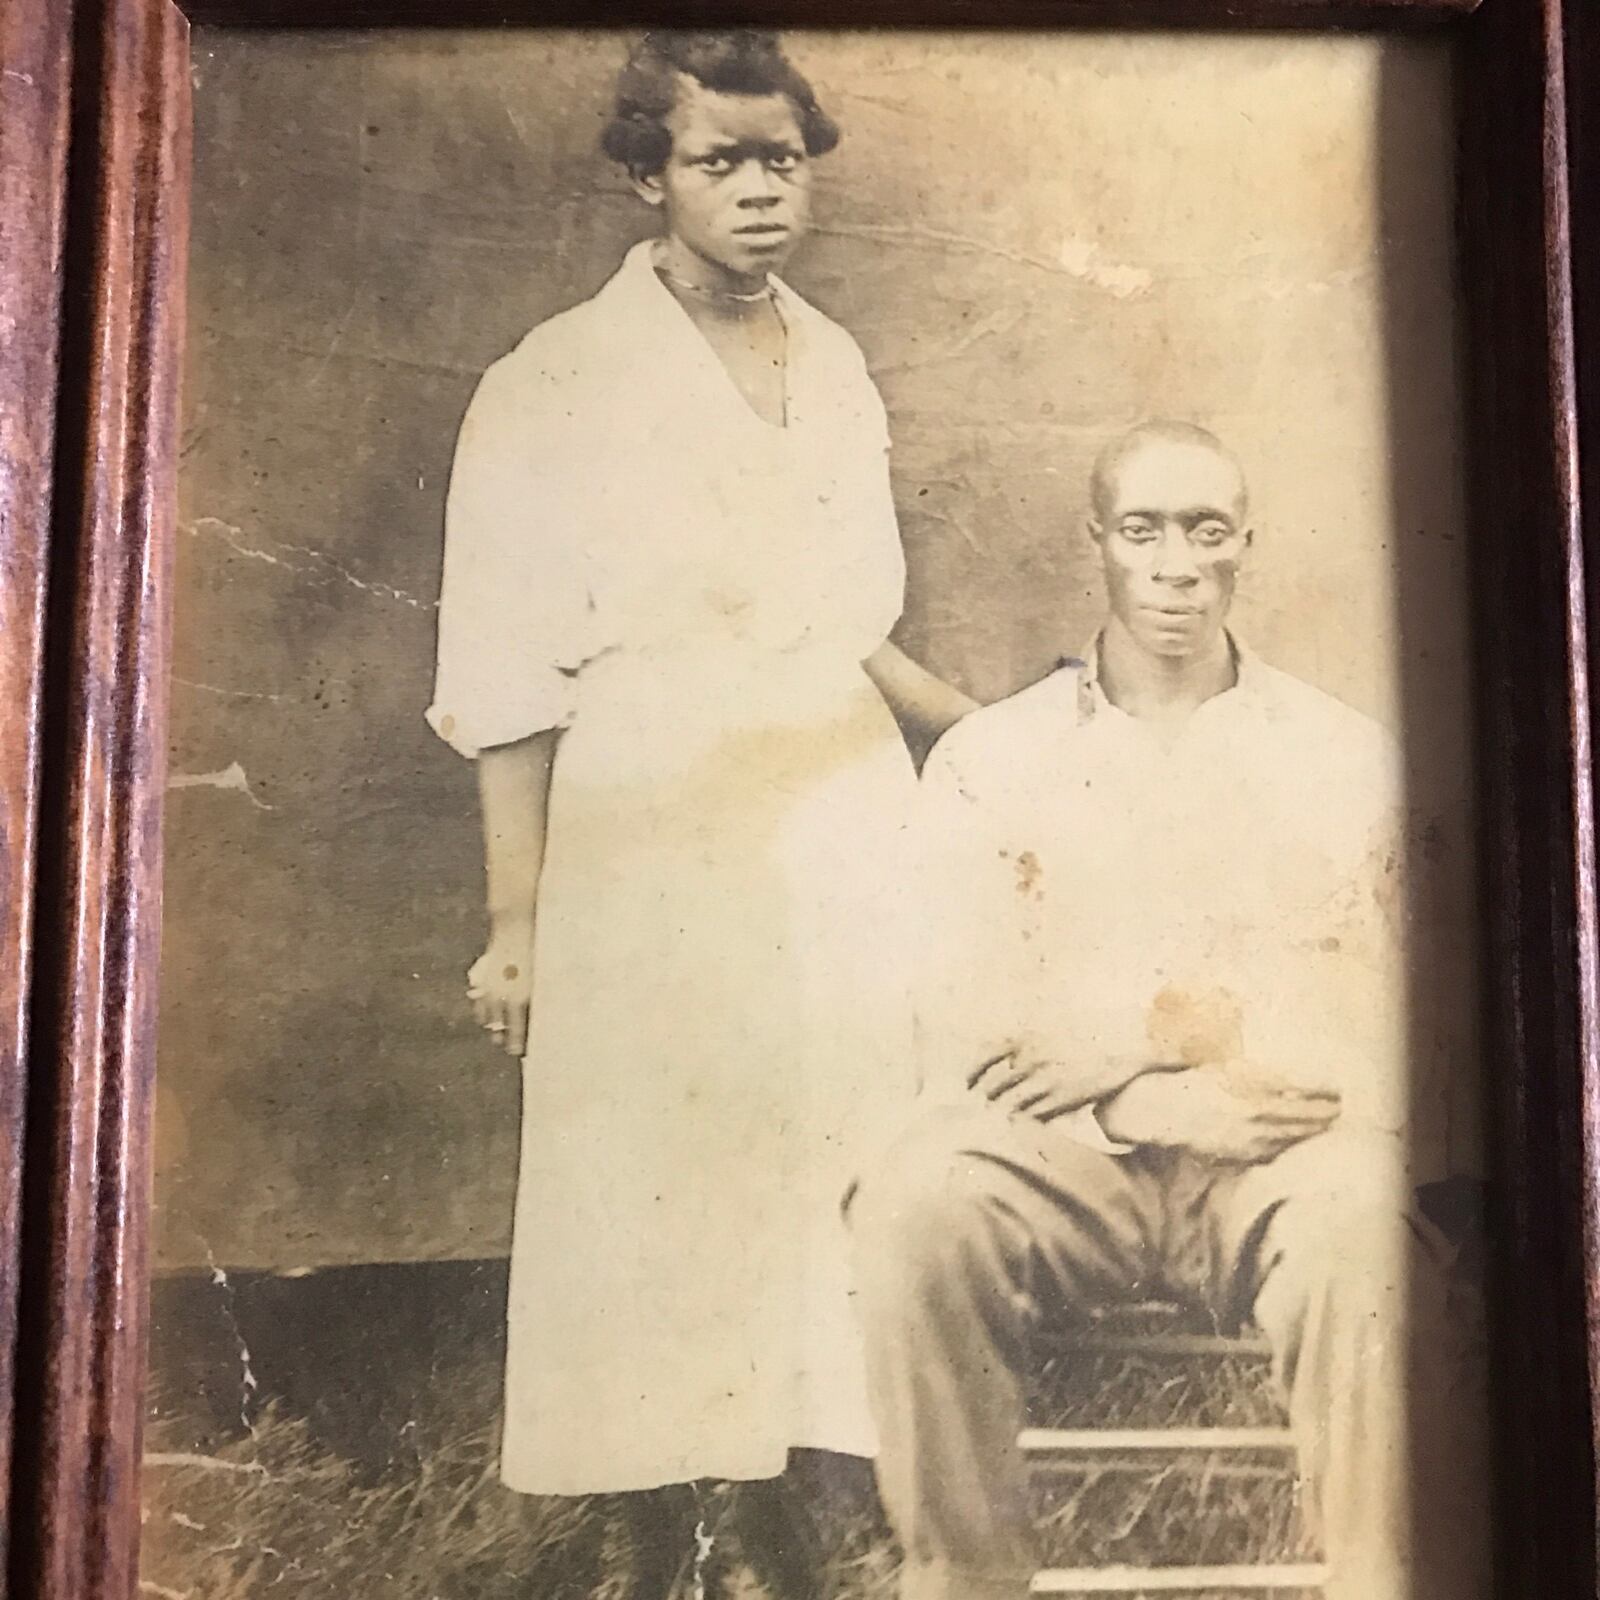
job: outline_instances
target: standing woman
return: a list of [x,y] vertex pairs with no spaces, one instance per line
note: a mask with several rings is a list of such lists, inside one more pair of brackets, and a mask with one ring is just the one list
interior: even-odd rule
[[671,1521],[697,1479],[743,1481],[748,1554],[793,1593],[807,1588],[776,1488],[792,1447],[872,1453],[838,1209],[858,1140],[911,1088],[906,938],[894,921],[909,888],[897,860],[915,776],[896,718],[928,740],[971,704],[886,642],[902,606],[904,568],[889,486],[885,411],[852,338],[773,276],[807,231],[811,164],[839,135],[771,32],[650,33],[626,63],[604,145],[663,223],[592,299],[542,324],[485,374],[462,426],[449,494],[433,728],[478,765],[486,847],[490,940],[468,977],[478,1020],[524,1061],[523,1133],[512,1259],[502,1476],[514,1490],[548,1494],[624,1493],[641,1528],[632,1592],[660,1595],[684,1543]]

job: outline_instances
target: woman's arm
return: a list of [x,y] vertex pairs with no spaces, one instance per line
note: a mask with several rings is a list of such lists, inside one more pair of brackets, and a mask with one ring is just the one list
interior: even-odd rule
[[479,1023],[498,1036],[506,1052],[519,1057],[525,1048],[532,982],[532,953],[537,894],[544,860],[550,784],[560,730],[550,729],[511,744],[484,749],[477,759],[485,848],[489,934],[486,949],[468,972],[468,989]]
[[891,642],[885,642],[862,665],[907,733],[908,739],[919,756],[925,753],[947,729],[977,707],[977,702],[918,664]]

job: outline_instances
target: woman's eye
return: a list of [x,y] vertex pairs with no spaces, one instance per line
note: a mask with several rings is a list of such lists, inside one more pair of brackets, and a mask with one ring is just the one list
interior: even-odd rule
[[798,167],[800,158],[792,153],[771,156],[767,163],[769,170],[780,173],[791,173]]
[[724,176],[732,170],[732,162],[726,157],[716,156],[703,159],[700,164],[703,171],[712,176]]

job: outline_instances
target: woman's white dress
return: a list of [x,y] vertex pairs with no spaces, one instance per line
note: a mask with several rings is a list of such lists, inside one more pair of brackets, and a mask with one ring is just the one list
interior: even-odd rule
[[644,244],[592,300],[541,325],[484,376],[462,428],[449,497],[433,727],[464,755],[560,726],[537,930],[512,1264],[502,1477],[526,1493],[613,1492],[702,1477],[759,1478],[781,1472],[790,1446],[872,1453],[839,1208],[855,1155],[910,1092],[911,1047],[901,910],[910,889],[899,863],[915,780],[897,725],[861,667],[900,614],[905,570],[889,488],[885,412],[853,339],[780,283],[773,284],[788,336],[786,426],[761,421],[655,272]]

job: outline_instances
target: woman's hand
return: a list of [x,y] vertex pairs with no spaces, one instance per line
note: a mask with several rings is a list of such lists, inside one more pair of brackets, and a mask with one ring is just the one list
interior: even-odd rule
[[495,923],[484,953],[475,961],[467,973],[467,991],[477,1022],[496,1038],[507,1053],[520,1058],[526,1047],[532,985],[533,920],[520,918]]

